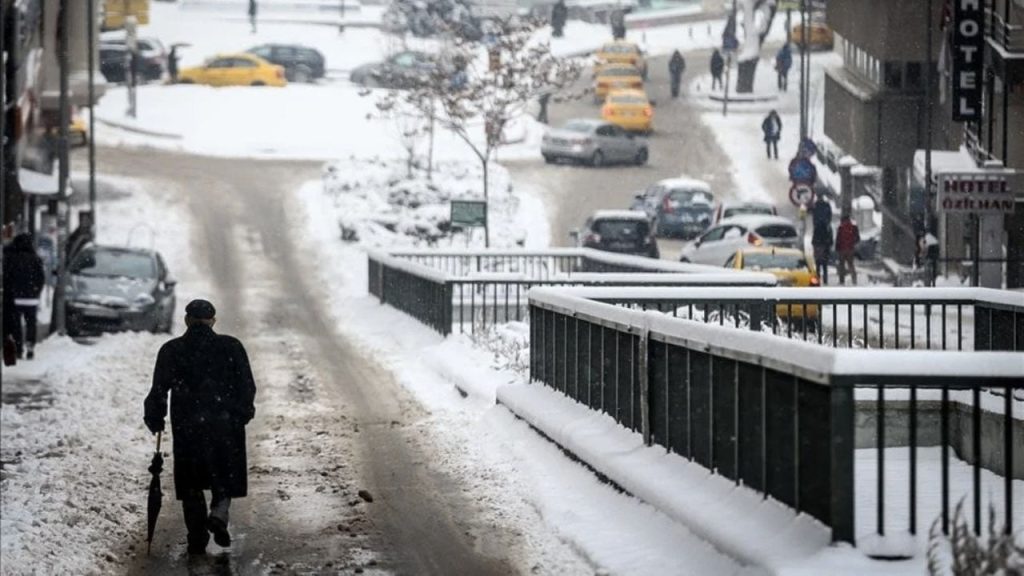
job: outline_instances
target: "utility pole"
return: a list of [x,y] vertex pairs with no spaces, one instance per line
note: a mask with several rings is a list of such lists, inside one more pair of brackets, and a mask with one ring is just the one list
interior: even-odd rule
[[800,117],[800,141],[807,137],[807,99],[806,78],[807,74],[805,69],[808,58],[807,17],[807,0],[801,0],[800,10],[801,22],[801,39],[800,62],[800,93],[799,97]]
[[95,38],[96,15],[95,6],[95,0],[87,0],[87,11],[88,65],[88,96],[90,115],[88,132],[89,182],[89,209],[92,216],[93,226],[96,226],[96,172],[95,149],[95,55],[96,51]]
[[51,331],[62,335],[66,333],[66,305],[65,298],[67,283],[67,273],[68,265],[66,252],[68,217],[66,206],[61,206],[67,195],[67,184],[69,172],[68,136],[69,122],[68,49],[68,0],[60,0],[58,11],[58,40],[57,44],[59,68],[59,108],[58,119],[59,125],[58,158],[59,165],[58,176],[58,196],[57,200],[58,210],[58,280],[54,295],[53,324]]
[[[7,84],[6,79],[8,66],[7,65],[6,37],[5,32],[7,17],[5,9],[6,4],[5,0],[0,0],[0,69],[0,120],[0,239],[2,239],[3,230],[6,225],[6,181],[8,168],[6,151],[7,141],[6,127],[7,105]],[[2,250],[0,250],[0,294],[2,294],[3,279],[2,266],[3,261]],[[0,314],[0,334],[7,334],[3,329],[3,324],[6,318],[7,314]]]
[[[932,33],[933,0],[927,0],[926,13],[926,47],[925,90],[926,137],[925,162],[925,211],[924,234],[934,233],[933,227],[934,213],[934,203],[932,183],[933,114],[932,107],[932,84],[933,80],[932,67],[933,42]],[[934,286],[937,273],[937,267],[934,262],[930,262],[929,285]],[[927,258],[927,253],[920,256]]]
[[137,89],[138,63],[137,22],[134,15],[125,16],[126,42],[127,54],[129,61],[129,68],[128,66],[129,78],[128,91],[129,105],[127,115],[132,118],[137,118]]

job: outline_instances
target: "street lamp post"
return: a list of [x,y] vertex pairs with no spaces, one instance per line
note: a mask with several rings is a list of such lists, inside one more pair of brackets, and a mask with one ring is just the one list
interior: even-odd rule
[[90,115],[88,133],[89,181],[89,209],[93,219],[93,227],[96,223],[96,173],[95,150],[95,54],[96,50],[95,41],[95,27],[96,23],[95,0],[88,0],[87,7],[88,67],[88,96]]
[[68,217],[65,211],[66,207],[60,207],[60,203],[66,198],[69,169],[68,130],[69,118],[68,53],[68,0],[61,0],[58,9],[58,52],[59,74],[59,103],[58,120],[59,124],[58,153],[58,257],[58,276],[57,285],[54,293],[53,324],[51,332],[66,334],[66,303],[65,298],[67,283],[67,270],[68,266],[66,250]]

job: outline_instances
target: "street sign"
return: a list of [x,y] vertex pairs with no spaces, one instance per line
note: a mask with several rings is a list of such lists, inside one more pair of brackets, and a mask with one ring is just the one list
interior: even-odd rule
[[473,201],[451,200],[451,222],[452,226],[472,227],[485,227],[487,223],[487,203],[483,201]]
[[815,156],[818,150],[817,146],[813,140],[809,138],[803,138],[799,144],[797,156],[803,158],[811,158]]
[[984,36],[983,20],[984,14],[982,3],[977,0],[954,0],[951,49],[952,59],[952,113],[954,122],[973,122],[981,119]]
[[794,184],[790,189],[789,196],[791,203],[798,207],[803,206],[810,206],[814,199],[814,191],[809,185],[799,184]]
[[986,174],[976,173],[942,173],[938,175],[938,205],[940,210],[947,213],[963,213],[984,214],[1013,213],[1015,209],[1014,195],[1011,191],[1005,174]]
[[815,166],[809,158],[797,156],[790,163],[788,169],[790,180],[795,184],[800,184],[813,185],[817,179],[817,171]]

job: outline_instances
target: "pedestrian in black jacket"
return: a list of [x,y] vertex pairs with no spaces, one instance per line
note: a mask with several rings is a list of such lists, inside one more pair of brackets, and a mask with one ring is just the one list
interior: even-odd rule
[[564,0],[559,0],[552,8],[551,18],[552,36],[558,38],[562,37],[565,25],[567,20],[568,10]]
[[685,60],[679,51],[675,50],[669,61],[669,68],[671,87],[671,92],[672,98],[677,98],[679,94],[680,90],[681,79],[686,67]]
[[778,160],[778,141],[781,136],[782,123],[778,114],[773,108],[762,122],[763,139],[766,144],[767,155],[768,159],[772,159],[774,154],[774,158]]
[[[247,476],[245,426],[254,416],[255,383],[244,346],[235,337],[214,333],[215,310],[212,304],[204,300],[194,300],[186,306],[186,334],[165,343],[160,349],[155,366],[152,387],[144,403],[146,425],[153,434],[162,431],[167,410],[167,394],[171,394],[171,404],[175,494],[182,503],[188,535],[188,553],[204,554],[212,531],[216,544],[229,547],[228,514],[231,499],[247,496]],[[211,490],[210,512],[208,516],[204,490]]]
[[828,285],[828,264],[831,258],[831,249],[833,244],[832,211],[831,205],[823,194],[819,194],[812,210],[812,219],[813,227],[812,244],[816,266],[822,285]]
[[722,74],[724,70],[724,59],[718,49],[716,48],[711,56],[710,65],[710,70],[712,77],[712,90],[721,89],[723,85],[722,80]]
[[31,360],[34,356],[34,347],[37,337],[37,318],[40,296],[46,280],[42,261],[35,250],[33,239],[30,234],[24,233],[16,236],[10,245],[4,249],[3,271],[5,318],[5,332],[14,338],[17,357],[26,357]]

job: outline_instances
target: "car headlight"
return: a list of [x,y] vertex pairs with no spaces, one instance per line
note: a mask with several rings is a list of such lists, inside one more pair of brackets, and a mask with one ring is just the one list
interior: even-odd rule
[[137,311],[147,308],[155,303],[155,299],[151,295],[147,293],[143,293],[138,295],[133,301],[131,306],[132,310]]
[[583,147],[584,148],[582,144],[574,144],[571,149],[575,152],[579,152],[583,151]]

